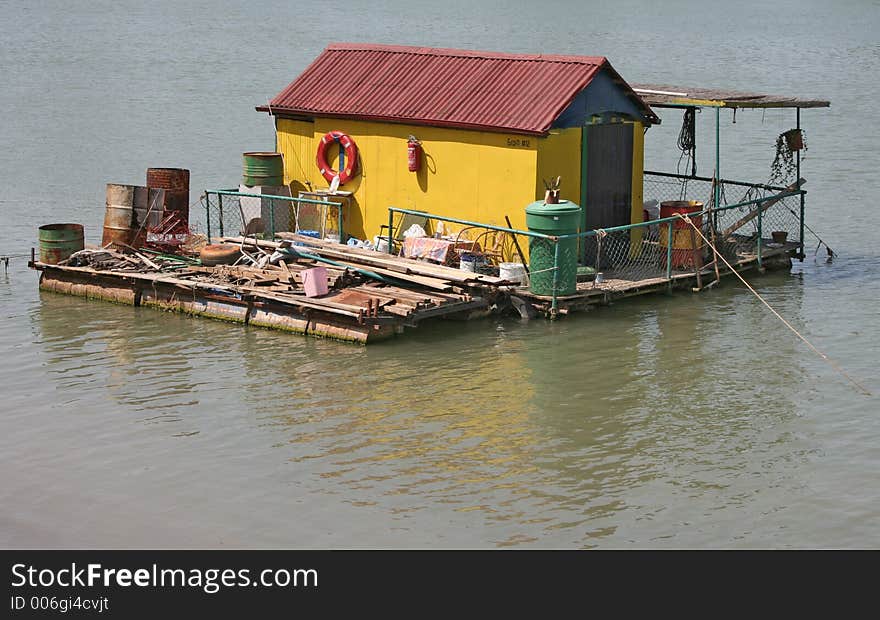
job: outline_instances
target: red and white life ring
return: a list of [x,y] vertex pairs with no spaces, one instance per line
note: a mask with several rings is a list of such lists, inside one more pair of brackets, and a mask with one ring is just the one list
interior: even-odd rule
[[[343,185],[353,177],[357,169],[358,151],[356,144],[348,135],[340,131],[330,131],[322,137],[317,149],[316,163],[321,173],[328,183],[332,181],[335,176],[339,175],[339,184]],[[338,172],[330,167],[327,160],[327,150],[330,144],[338,143],[344,150],[344,169]]]

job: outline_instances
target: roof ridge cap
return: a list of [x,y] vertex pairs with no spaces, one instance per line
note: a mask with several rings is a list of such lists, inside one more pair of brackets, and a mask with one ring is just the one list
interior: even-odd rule
[[504,52],[460,49],[454,48],[439,48],[424,46],[413,46],[369,43],[335,42],[327,45],[324,51],[370,51],[454,57],[549,62],[564,62],[588,65],[603,65],[609,62],[606,56],[589,56],[577,55],[512,53]]

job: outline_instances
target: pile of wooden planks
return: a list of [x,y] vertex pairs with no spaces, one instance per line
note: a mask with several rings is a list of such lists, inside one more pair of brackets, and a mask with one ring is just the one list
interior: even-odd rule
[[[463,271],[454,268],[354,247],[286,232],[276,233],[277,238],[298,244],[289,248],[301,254],[321,257],[323,264],[332,264],[331,261],[350,268],[369,271],[382,276],[443,292],[455,292],[472,287],[489,287],[496,288],[503,285],[518,284],[495,276]],[[251,239],[244,242],[270,251],[282,247],[282,242],[263,240],[255,241]],[[225,237],[223,241],[239,245],[242,241],[242,237]]]
[[[291,234],[289,240],[280,242],[247,240],[244,246],[262,252],[263,257],[280,249],[290,255],[263,266],[229,265],[206,266],[180,263],[161,265],[120,254],[111,261],[51,266],[51,270],[60,270],[83,277],[91,276],[129,284],[134,290],[143,290],[161,285],[180,291],[178,298],[183,294],[228,303],[270,307],[283,314],[285,306],[309,317],[325,315],[328,320],[348,322],[361,326],[396,326],[413,325],[425,318],[487,308],[503,279],[401,258]],[[318,265],[326,267],[329,293],[318,297],[306,296],[303,283],[303,272]],[[225,238],[226,243],[242,244],[242,238]],[[286,251],[292,240],[298,244]],[[93,257],[104,259],[104,254]]]
[[350,316],[360,324],[383,323],[382,318],[403,317],[411,321],[467,308],[484,306],[485,302],[466,292],[444,292],[396,286],[372,281],[349,269],[327,266],[329,294],[319,297],[306,297],[303,289],[302,272],[315,265],[310,259],[300,259],[295,262],[282,261],[279,265],[268,265],[264,268],[225,265],[209,267],[192,267],[176,274],[176,279],[225,288],[234,293],[318,310],[325,309],[330,313]]

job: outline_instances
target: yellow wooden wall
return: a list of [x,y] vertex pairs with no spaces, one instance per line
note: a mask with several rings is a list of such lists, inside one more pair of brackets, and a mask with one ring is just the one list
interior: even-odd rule
[[[339,130],[351,136],[359,147],[359,173],[341,189],[354,192],[354,207],[346,219],[346,232],[360,238],[372,238],[388,220],[388,206],[415,209],[480,222],[505,225],[504,216],[508,215],[514,228],[525,229],[525,207],[531,202],[544,196],[543,180],[562,176],[561,197],[581,205],[582,127],[551,130],[549,137],[542,138],[509,134],[339,119],[317,119],[313,122],[281,118],[277,120],[277,148],[284,156],[285,182],[297,189],[328,187],[315,164],[316,143],[330,130]],[[642,220],[644,140],[643,125],[634,122],[633,127],[632,222]],[[421,170],[417,173],[408,172],[406,142],[411,133],[422,142],[424,150]],[[331,149],[331,167],[338,169],[335,149]]]
[[565,129],[551,130],[550,135],[539,140],[536,182],[536,198],[543,198],[545,194],[545,187],[543,181],[561,176],[560,197],[580,205],[582,127],[574,127]]
[[[328,184],[315,165],[317,143],[323,135],[332,130],[342,131],[352,137],[360,152],[358,174],[340,189],[352,191],[355,205],[346,221],[346,232],[360,238],[372,238],[388,220],[388,206],[421,210],[436,214],[504,226],[504,216],[508,214],[514,227],[525,227],[524,207],[536,198],[535,177],[539,139],[529,136],[351,120],[318,118],[313,122],[278,119],[278,149],[284,156],[286,184],[310,182],[312,188],[326,188]],[[409,172],[407,166],[407,138],[412,134],[420,140],[424,150],[421,170],[417,173]],[[331,167],[338,169],[335,148],[332,152]]]

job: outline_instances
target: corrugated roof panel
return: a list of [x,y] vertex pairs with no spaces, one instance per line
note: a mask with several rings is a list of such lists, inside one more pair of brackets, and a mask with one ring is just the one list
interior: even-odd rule
[[[491,130],[505,130],[528,133],[545,133],[578,93],[585,88],[600,69],[610,65],[604,57],[524,55],[412,47],[357,44],[332,44],[295,80],[270,102],[268,109],[273,113],[339,116]],[[643,108],[648,119],[655,118],[652,111],[625,86]]]

